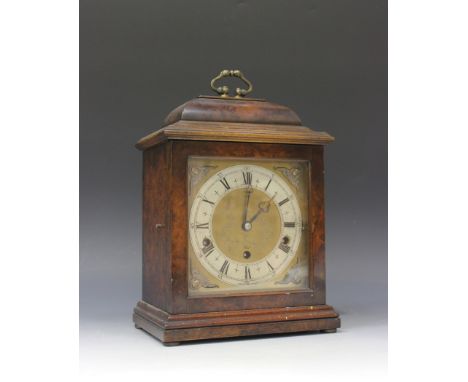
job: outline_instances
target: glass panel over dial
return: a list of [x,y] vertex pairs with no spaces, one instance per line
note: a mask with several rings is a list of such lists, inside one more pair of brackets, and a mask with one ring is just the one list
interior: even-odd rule
[[257,291],[266,291],[304,289],[308,287],[308,189],[309,169],[307,161],[286,161],[201,157],[190,157],[188,162],[189,210],[189,296],[196,296]]

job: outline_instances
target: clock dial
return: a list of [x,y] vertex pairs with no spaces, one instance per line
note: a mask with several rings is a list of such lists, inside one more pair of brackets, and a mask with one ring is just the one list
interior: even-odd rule
[[292,190],[281,178],[271,171],[256,165],[237,165],[225,169],[210,177],[201,188],[191,210],[190,223],[190,233],[192,244],[200,261],[209,273],[229,284],[254,284],[271,279],[278,273],[282,272],[294,258],[301,236],[301,212]]
[[279,171],[275,171],[271,163],[267,166],[251,163],[231,164],[227,163],[223,166],[212,165],[213,171],[203,180],[193,196],[189,217],[189,235],[194,259],[217,287],[221,285],[236,288],[275,285],[274,280],[283,280],[285,271],[297,263],[304,251],[303,238],[303,204],[300,200],[303,196]]

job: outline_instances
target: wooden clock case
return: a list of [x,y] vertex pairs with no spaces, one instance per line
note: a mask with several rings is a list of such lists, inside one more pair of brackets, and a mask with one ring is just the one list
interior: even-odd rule
[[[324,169],[323,160],[323,145],[334,140],[328,133],[314,131],[304,126],[294,111],[286,107],[262,100],[215,97],[199,97],[180,106],[171,112],[165,120],[163,128],[141,139],[135,146],[143,152],[143,296],[134,309],[133,320],[136,327],[144,330],[170,346],[185,341],[278,333],[318,331],[332,332],[341,326],[339,316],[325,301]],[[309,185],[309,226],[307,232],[309,239],[309,288],[296,291],[254,292],[235,295],[229,294],[212,297],[188,297],[188,232],[187,163],[189,156],[203,156],[308,160],[310,164]]]

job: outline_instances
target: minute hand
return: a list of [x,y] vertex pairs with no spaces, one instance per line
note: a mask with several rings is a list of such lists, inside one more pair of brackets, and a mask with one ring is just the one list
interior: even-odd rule
[[243,219],[243,223],[244,225],[247,221],[247,215],[249,202],[250,196],[252,192],[251,186],[246,189],[246,194],[244,206]]
[[276,193],[267,201],[260,202],[258,206],[259,208],[257,212],[254,215],[249,221],[249,223],[252,223],[262,212],[266,213],[268,212],[272,201],[276,195]]

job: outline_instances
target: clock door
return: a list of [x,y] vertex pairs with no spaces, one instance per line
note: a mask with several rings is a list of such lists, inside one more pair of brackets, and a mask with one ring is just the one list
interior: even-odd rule
[[188,286],[189,296],[231,295],[250,293],[256,291],[303,290],[308,288],[309,271],[308,250],[308,198],[309,162],[302,160],[293,160],[189,156],[187,174],[188,194],[188,247],[189,269]]
[[173,313],[220,311],[229,310],[319,305],[325,302],[324,283],[323,166],[321,146],[285,145],[258,143],[176,141],[171,143],[171,260],[171,296],[167,307]]

